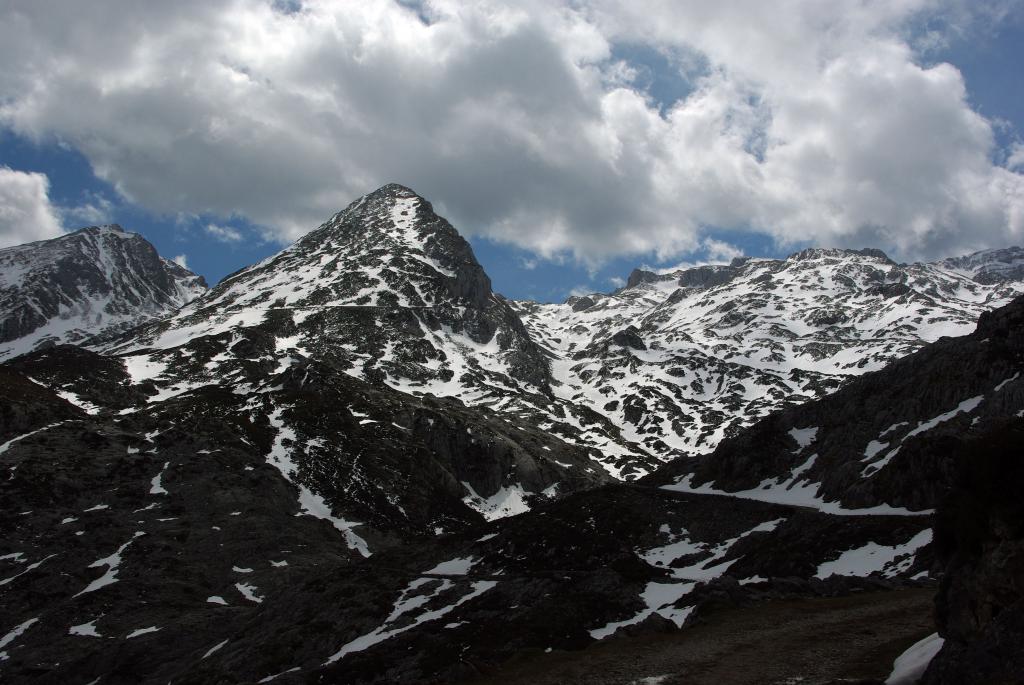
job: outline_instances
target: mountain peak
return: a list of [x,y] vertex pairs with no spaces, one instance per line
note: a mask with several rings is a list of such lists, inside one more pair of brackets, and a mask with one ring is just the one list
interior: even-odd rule
[[121,235],[137,235],[126,230],[118,224],[114,223],[112,224],[96,225],[84,227],[72,232],[72,235],[85,233],[92,234],[111,233]]
[[172,312],[207,289],[202,278],[160,256],[154,247],[139,234],[126,231],[117,224],[87,227],[49,240],[39,241],[0,250],[0,359],[26,352],[38,347],[62,343],[79,343],[95,335],[111,334]]
[[410,188],[401,184],[393,182],[389,182],[381,186],[376,190],[368,194],[366,197],[383,195],[403,197],[420,197],[417,193]]

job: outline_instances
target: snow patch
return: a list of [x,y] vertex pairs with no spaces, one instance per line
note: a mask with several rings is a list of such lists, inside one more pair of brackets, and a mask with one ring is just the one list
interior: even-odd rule
[[225,639],[208,650],[201,658],[201,660],[208,658],[210,656],[226,645],[229,641],[229,639]]
[[90,583],[86,588],[77,593],[74,597],[101,589],[103,587],[117,582],[117,575],[119,567],[122,561],[121,554],[139,537],[145,535],[145,532],[137,531],[132,538],[117,549],[117,551],[107,557],[98,560],[89,565],[89,568],[98,568],[107,565],[107,569],[103,575]]
[[689,474],[675,484],[660,486],[665,489],[696,494],[708,494],[752,500],[770,503],[809,507],[828,514],[856,516],[861,515],[932,515],[934,510],[913,511],[884,504],[868,508],[854,509],[843,508],[838,502],[825,502],[817,493],[819,485],[814,483],[798,483],[795,476],[786,482],[780,483],[773,479],[766,479],[759,487],[748,490],[733,492],[716,489],[708,485],[696,486],[690,485],[694,474]]
[[264,598],[256,594],[257,587],[251,584],[243,583],[236,583],[235,586],[238,591],[242,594],[244,598],[255,603],[262,603]]
[[150,633],[157,632],[162,629],[154,625],[153,626],[137,629],[131,632],[127,635],[125,639],[132,639]]
[[932,541],[932,529],[926,529],[913,536],[908,542],[901,545],[887,546],[871,542],[859,548],[843,552],[837,559],[822,563],[819,567],[815,577],[822,579],[834,575],[865,577],[877,572],[881,573],[887,577],[893,577],[911,567],[916,551]]
[[70,627],[69,632],[70,635],[93,637],[102,637],[102,635],[98,633],[97,629],[94,624],[97,619],[93,619],[93,621],[86,623]]
[[[459,597],[455,602],[437,609],[422,611],[406,624],[395,627],[401,617],[406,614],[411,614],[455,587],[454,583],[447,579],[418,578],[410,583],[402,592],[394,605],[392,612],[378,628],[345,644],[325,662],[325,666],[334,663],[350,653],[362,651],[427,622],[433,621],[446,615],[459,606],[483,594],[497,585],[497,581],[476,581],[471,584],[469,592]],[[412,596],[409,593],[429,583],[438,583],[428,594]]]
[[334,515],[332,510],[323,497],[313,492],[307,486],[295,480],[298,468],[291,456],[291,448],[285,446],[285,441],[290,441],[292,445],[296,444],[296,435],[293,429],[286,426],[281,418],[284,408],[278,408],[268,416],[269,421],[277,430],[275,441],[267,458],[267,462],[277,468],[286,479],[298,488],[301,513],[328,521],[343,534],[349,548],[357,551],[364,557],[369,557],[371,553],[365,540],[354,532],[353,528],[362,524],[358,522],[351,522]]
[[18,625],[0,639],[0,661],[8,660],[9,657],[4,648],[9,645],[20,636],[29,628],[40,619],[37,617],[28,620]]
[[[11,577],[0,580],[0,587],[8,584],[17,578],[30,572],[51,558],[58,555],[54,553],[28,566],[21,572]],[[18,552],[18,556],[22,555]]]
[[810,427],[801,429],[797,428],[791,429],[788,434],[796,441],[799,447],[799,450],[803,450],[816,440],[819,429],[818,427]]
[[64,422],[56,422],[30,432],[11,439],[0,445],[0,454],[7,452],[11,446],[31,436],[61,425]]
[[692,611],[694,607],[686,607],[679,609],[673,606],[676,602],[696,587],[696,583],[667,583],[649,582],[640,596],[647,606],[632,617],[623,621],[611,622],[601,627],[588,631],[592,638],[599,640],[614,634],[619,628],[639,623],[651,616],[657,614],[675,623],[677,627],[681,627]]
[[430,575],[464,575],[468,573],[470,569],[478,560],[470,556],[463,558],[457,558],[447,561],[441,563],[424,573]]
[[944,639],[935,633],[915,643],[895,660],[892,672],[886,680],[884,685],[912,685],[919,680],[936,654],[940,651],[944,643]]
[[170,462],[165,462],[163,468],[151,481],[151,486],[149,494],[161,494],[166,495],[170,493],[162,486],[162,477],[169,466]]
[[462,484],[469,494],[463,498],[463,502],[483,515],[487,521],[491,521],[528,512],[530,508],[526,501],[527,493],[520,484],[515,484],[503,486],[494,494],[486,498],[478,494],[468,482],[463,480]]

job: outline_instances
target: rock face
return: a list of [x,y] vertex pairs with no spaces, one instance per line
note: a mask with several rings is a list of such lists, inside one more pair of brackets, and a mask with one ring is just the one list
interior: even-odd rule
[[939,633],[946,641],[921,681],[928,685],[938,685],[1024,682],[1024,502],[1020,495],[1024,482],[1024,465],[1020,458],[1024,435],[1024,420],[1016,418],[996,426],[977,439],[959,442],[954,453],[958,469],[955,487],[939,509],[936,528],[936,551],[945,571],[936,602]]
[[146,321],[164,316],[206,291],[206,284],[203,278],[158,255],[154,247],[138,234],[127,232],[117,225],[84,228],[61,237],[0,250],[0,360],[41,347],[62,343],[80,343],[91,337],[119,332]]
[[[781,407],[823,397],[867,372],[877,370],[941,337],[969,334],[982,312],[1005,303],[1024,290],[1020,267],[1023,251],[1013,248],[930,264],[897,265],[879,250],[807,249],[781,260],[743,258],[721,266],[706,266],[664,274],[635,270],[624,288],[609,295],[595,294],[560,304],[514,303],[534,339],[552,355],[553,394],[561,400],[586,406],[619,429],[619,439],[629,445],[628,454],[606,454],[606,462],[634,478],[653,466],[635,461],[638,451],[658,463],[686,455],[710,453],[725,439]],[[644,347],[623,343],[622,331],[629,329]]]

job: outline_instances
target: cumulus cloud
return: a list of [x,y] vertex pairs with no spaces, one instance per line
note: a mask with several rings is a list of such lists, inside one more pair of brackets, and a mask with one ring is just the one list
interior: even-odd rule
[[32,241],[56,237],[62,233],[58,210],[49,202],[49,182],[46,174],[14,170],[0,165],[0,248]]
[[239,242],[243,239],[243,235],[239,230],[229,226],[223,226],[209,222],[206,227],[206,233],[218,241],[228,243],[235,243]]
[[100,225],[110,222],[115,210],[115,205],[111,200],[99,194],[89,192],[81,204],[75,206],[59,208],[63,224],[77,226]]
[[581,297],[593,294],[597,291],[591,286],[587,285],[578,285],[572,288],[568,292],[569,296],[576,297]]
[[743,251],[738,247],[724,241],[708,238],[703,241],[702,246],[706,253],[707,257],[709,263],[726,263],[737,257],[743,256]]
[[1011,170],[1024,170],[1024,144],[1017,142],[1012,147],[1006,163],[1007,168]]
[[[82,4],[40,0],[0,11],[0,123],[27,137],[60,139],[77,148],[124,197],[153,211],[247,218],[283,241],[301,234],[362,193],[390,180],[405,183],[433,201],[462,231],[511,243],[548,258],[571,256],[594,265],[612,256],[652,254],[663,260],[703,250],[708,227],[767,233],[783,245],[806,241],[829,245],[880,246],[904,258],[929,257],[1020,241],[1024,235],[1024,181],[1016,152],[1005,166],[995,165],[993,123],[971,109],[963,76],[953,65],[922,61],[920,57],[975,20],[1000,16],[1006,2],[966,3],[961,0],[733,1],[711,3],[522,0],[518,2],[427,0],[415,9],[387,0],[341,1],[191,0],[169,4],[102,0]],[[675,102],[656,102],[643,66],[618,57],[622,45],[642,45],[666,57],[689,87]],[[118,36],[117,50],[96,36]]]

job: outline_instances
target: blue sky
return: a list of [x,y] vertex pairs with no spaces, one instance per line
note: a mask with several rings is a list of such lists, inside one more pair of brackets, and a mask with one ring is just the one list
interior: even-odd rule
[[[516,298],[557,301],[574,292],[612,290],[633,268],[728,260],[732,254],[779,257],[811,244],[883,247],[900,257],[937,256],[947,250],[992,246],[1017,238],[1019,228],[976,208],[966,197],[941,214],[981,218],[989,233],[937,225],[927,212],[934,199],[916,187],[900,192],[920,205],[905,223],[923,226],[915,236],[899,226],[902,210],[887,211],[884,195],[858,207],[845,190],[820,199],[821,206],[836,207],[839,220],[804,211],[791,197],[809,177],[795,174],[779,197],[732,186],[715,175],[737,166],[733,156],[674,172],[698,157],[719,155],[721,146],[687,146],[666,161],[657,144],[677,144],[693,115],[714,107],[724,94],[738,94],[716,126],[729,145],[734,121],[746,127],[737,152],[755,170],[782,131],[774,126],[787,117],[785,108],[764,105],[802,65],[800,55],[783,55],[776,70],[761,72],[719,44],[661,35],[662,26],[632,25],[628,12],[613,27],[588,13],[564,29],[573,37],[590,30],[596,36],[559,55],[564,42],[525,21],[515,25],[517,40],[509,46],[491,36],[484,42],[460,25],[467,52],[483,71],[438,76],[437,90],[451,89],[451,97],[477,98],[473,125],[486,118],[486,126],[465,129],[467,151],[451,152],[459,138],[429,149],[414,137],[438,137],[444,122],[426,123],[433,110],[391,100],[365,83],[343,82],[356,116],[379,97],[383,108],[410,107],[399,135],[392,123],[374,146],[373,134],[353,139],[330,133],[329,144],[337,146],[329,163],[298,147],[286,163],[275,138],[259,139],[259,132],[280,130],[280,121],[246,123],[248,140],[224,147],[231,133],[212,135],[222,105],[227,119],[238,111],[239,100],[220,101],[203,91],[202,115],[184,111],[196,99],[133,101],[101,120],[54,113],[37,104],[43,96],[10,73],[0,80],[0,102],[16,103],[7,113],[0,106],[0,167],[46,175],[49,201],[65,231],[84,225],[83,217],[98,216],[144,235],[166,257],[184,256],[189,267],[212,282],[270,254],[359,195],[388,180],[407,184],[435,203],[470,241],[499,293]],[[875,18],[869,41],[888,31],[882,49],[902,40],[908,45],[938,26],[942,39],[913,53],[911,68],[928,69],[947,61],[959,70],[967,90],[967,108],[982,116],[996,144],[986,151],[994,178],[986,188],[1017,181],[1005,168],[1024,134],[1024,22],[1019,4],[1010,2],[998,21],[950,25],[952,15],[916,16],[891,29],[889,17]],[[595,132],[547,158],[544,146],[518,158],[513,154],[578,115]],[[154,124],[137,135],[160,138],[167,132],[158,127],[180,104],[183,122],[168,123],[172,143],[148,149],[149,138],[128,138],[117,117],[152,117]],[[609,128],[618,147],[613,173],[590,177],[597,154],[589,149],[570,159],[583,145],[602,145]],[[948,115],[933,144],[940,149],[961,136],[956,126],[975,126],[966,136],[983,139],[967,110]],[[424,25],[456,21],[428,5],[416,9]],[[190,116],[204,116],[203,147],[191,148]],[[830,55],[835,65],[863,59],[856,46]],[[801,76],[824,88],[835,82],[834,71]],[[324,84],[306,61],[288,73]],[[109,85],[111,67],[99,56],[92,74]],[[513,130],[511,114],[488,106],[509,107],[531,122]],[[70,79],[55,104],[71,102],[76,81]],[[637,143],[631,133],[643,128],[666,128]],[[289,17],[315,11],[296,2],[288,5]],[[253,100],[252,107],[285,108],[279,100]],[[252,168],[282,162],[279,177]],[[959,164],[961,152],[923,165]],[[337,185],[323,178],[332,163],[340,170]],[[376,155],[388,157],[370,170],[359,166]],[[956,186],[956,168],[935,183]],[[386,83],[395,72],[396,53],[380,80]],[[512,139],[508,149],[488,147],[503,136]],[[866,113],[887,107],[867,96]],[[242,65],[236,70],[251,80],[256,68]],[[705,201],[700,194],[708,187],[721,196]],[[46,54],[30,64],[32,70],[48,63]],[[405,146],[386,149],[391,138],[401,139]],[[270,151],[265,159],[253,152],[265,144]],[[283,21],[260,9],[262,21]],[[504,66],[521,59],[522,73]],[[842,166],[842,149],[828,152]],[[687,184],[696,177],[714,177],[699,185]],[[764,80],[739,79],[744,70]],[[285,143],[303,140],[300,128]],[[267,197],[280,186],[282,201]],[[500,66],[485,69],[488,58]],[[483,176],[489,185],[472,185]],[[148,168],[161,171],[145,179]]]

